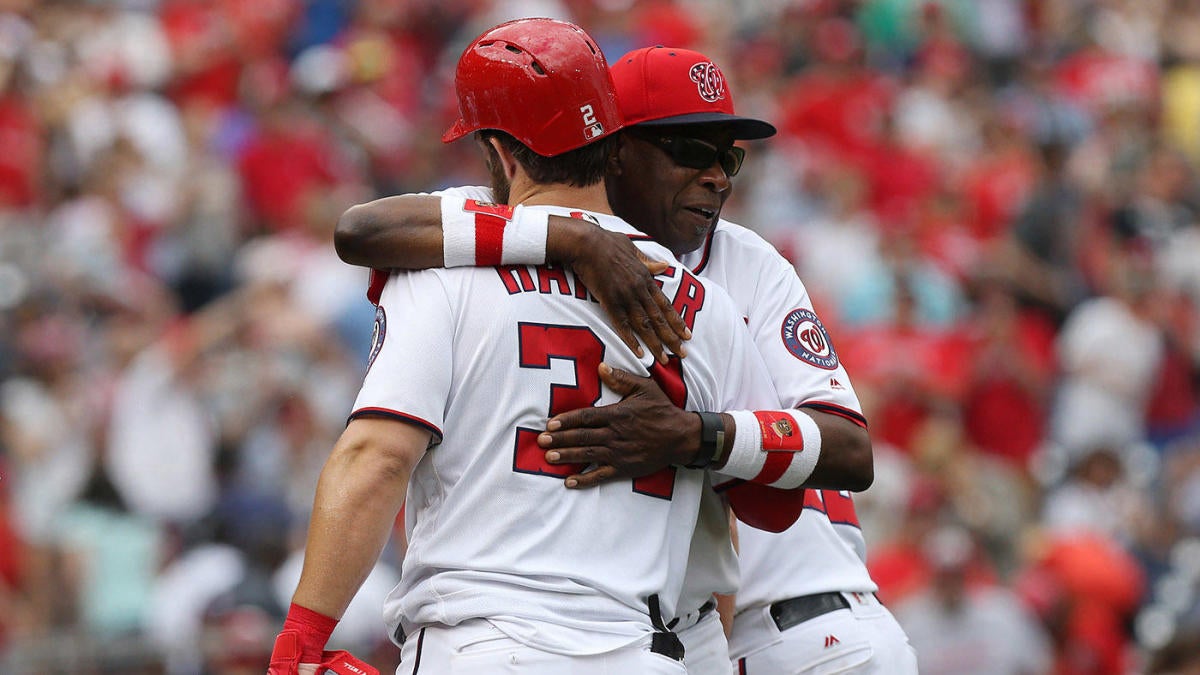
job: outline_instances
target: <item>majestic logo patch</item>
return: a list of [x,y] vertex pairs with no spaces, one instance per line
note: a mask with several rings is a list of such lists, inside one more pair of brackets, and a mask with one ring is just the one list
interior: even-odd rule
[[377,305],[374,324],[371,339],[371,343],[367,368],[370,369],[382,348],[386,335],[386,314],[382,306]]
[[703,100],[713,103],[726,97],[726,87],[724,75],[717,66],[711,62],[701,62],[692,66],[689,72],[690,79],[697,84],[699,94]]
[[823,369],[832,370],[838,368],[839,362],[826,330],[817,315],[808,309],[798,308],[789,313],[782,323],[781,336],[785,346],[792,355],[810,364]]

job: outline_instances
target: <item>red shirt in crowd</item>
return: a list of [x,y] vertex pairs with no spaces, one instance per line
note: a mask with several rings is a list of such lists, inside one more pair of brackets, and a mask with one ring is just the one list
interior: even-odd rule
[[40,124],[31,107],[22,99],[14,96],[0,97],[0,148],[4,148],[0,155],[0,207],[6,206],[27,207],[33,205],[38,195],[38,184],[44,151]]
[[247,144],[239,159],[238,166],[245,198],[259,225],[271,232],[294,230],[303,224],[304,210],[315,191],[329,188],[337,182],[338,172],[332,146],[328,139],[313,130],[294,127],[268,128]]
[[984,309],[981,304],[980,312],[960,334],[969,362],[969,379],[962,402],[964,429],[972,445],[986,453],[1006,459],[1022,470],[1027,468],[1030,457],[1042,442],[1045,432],[1047,401],[1055,373],[1055,328],[1049,319],[1035,312],[1010,306],[1006,308]]
[[834,69],[814,69],[797,78],[781,98],[781,131],[826,149],[832,157],[859,157],[878,146],[883,135],[887,115],[896,93],[896,86],[891,80],[873,71],[862,69],[848,70],[849,66],[839,66]]

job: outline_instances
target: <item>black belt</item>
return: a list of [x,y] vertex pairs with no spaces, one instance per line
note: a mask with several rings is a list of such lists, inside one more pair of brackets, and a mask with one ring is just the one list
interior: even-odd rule
[[842,609],[850,609],[850,604],[840,592],[829,592],[796,597],[776,602],[770,606],[770,616],[781,632],[819,616]]
[[[698,610],[696,623],[697,623],[716,608],[716,604],[715,600],[709,600],[702,605]],[[666,624],[667,629],[674,629],[679,623],[681,617],[676,617]]]
[[649,616],[656,631],[652,636],[651,652],[662,655],[677,661],[683,661],[685,649],[680,639],[663,621],[658,594],[651,594],[647,600],[647,607]]
[[684,657],[684,647],[681,641],[675,633],[671,632],[656,632],[652,634],[651,652],[662,655],[677,661],[683,661]]

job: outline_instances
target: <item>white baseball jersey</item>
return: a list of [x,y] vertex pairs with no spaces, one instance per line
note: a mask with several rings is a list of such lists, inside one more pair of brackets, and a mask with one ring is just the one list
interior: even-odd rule
[[[681,258],[696,274],[725,288],[745,318],[780,397],[775,406],[810,408],[817,411],[836,414],[865,427],[859,403],[848,376],[793,266],[759,235],[740,226],[721,219],[703,248]],[[804,515],[786,532],[774,534],[748,527],[739,528],[741,582],[737,595],[737,612],[787,598],[828,591],[874,592],[877,588],[865,566],[866,546],[849,492],[807,490]],[[708,598],[704,558],[690,562],[681,607],[684,611]],[[736,634],[731,637],[731,645],[739,639]]]
[[[599,305],[569,270],[545,266],[439,269],[391,274],[379,298],[370,365],[352,415],[385,415],[430,429],[436,441],[414,469],[408,490],[405,526],[409,542],[400,581],[385,605],[385,617],[409,632],[422,623],[454,625],[469,618],[486,617],[509,636],[531,647],[564,654],[596,654],[632,643],[652,630],[646,598],[657,593],[665,618],[675,612],[706,474],[701,471],[669,468],[645,478],[576,491],[564,488],[562,477],[581,468],[549,466],[535,440],[549,416],[572,409],[615,402],[620,397],[602,386],[596,369],[602,361],[640,375],[653,374],[676,401],[693,410],[721,410],[753,400],[764,406],[777,395],[738,312],[724,291],[697,279],[657,244],[638,241],[648,255],[674,263],[662,278],[664,291],[694,330],[688,358],[663,368],[637,359],[609,326]],[[558,215],[583,217],[635,238],[640,234],[618,218],[555,207],[535,207]],[[733,555],[728,544],[713,553],[727,566]]]

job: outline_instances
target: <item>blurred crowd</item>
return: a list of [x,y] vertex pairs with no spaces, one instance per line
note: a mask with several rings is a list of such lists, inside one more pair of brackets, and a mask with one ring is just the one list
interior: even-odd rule
[[[440,144],[454,105],[449,75],[463,46],[485,28],[516,16],[552,16],[585,26],[611,59],[642,45],[698,48],[724,68],[740,112],[775,121],[779,136],[753,144],[724,216],[760,232],[794,262],[830,330],[872,427],[876,484],[857,499],[881,596],[910,634],[925,673],[1122,674],[1200,669],[1200,5],[1193,0],[396,0],[0,0],[0,671],[7,673],[260,673],[299,574],[300,552],[316,477],[345,420],[363,371],[372,318],[364,271],[341,264],[332,248],[332,227],[344,208],[382,195],[487,182],[472,144]],[[397,575],[401,552],[389,548],[330,642],[395,667],[378,608]]]

